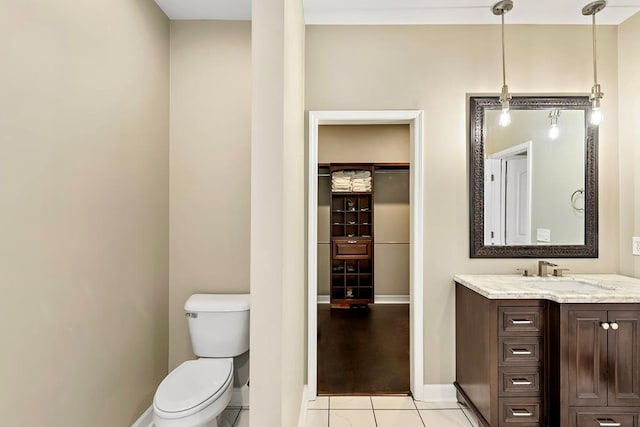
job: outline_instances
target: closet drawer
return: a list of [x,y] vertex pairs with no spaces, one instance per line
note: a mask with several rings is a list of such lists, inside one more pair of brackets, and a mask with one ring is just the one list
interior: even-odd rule
[[499,369],[499,397],[516,397],[521,396],[538,397],[542,395],[542,384],[540,371],[540,367],[505,367]]
[[541,335],[544,327],[543,322],[543,307],[500,307],[498,312],[499,330],[499,335]]
[[512,398],[508,399],[499,399],[499,412],[500,416],[499,425],[501,427],[505,426],[522,427],[537,427],[542,426],[541,407],[541,400],[534,398]]
[[333,241],[332,250],[334,259],[365,259],[371,257],[371,240],[352,239],[336,240]]
[[499,365],[513,365],[517,366],[528,365],[538,365],[541,363],[542,347],[542,337],[522,337],[520,338],[500,338],[498,351],[499,361]]

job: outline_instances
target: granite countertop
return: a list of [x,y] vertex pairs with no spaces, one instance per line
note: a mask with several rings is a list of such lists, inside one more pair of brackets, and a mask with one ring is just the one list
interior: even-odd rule
[[552,276],[544,277],[526,277],[519,275],[454,275],[454,281],[490,299],[545,299],[561,303],[640,303],[640,279],[616,274],[573,274],[565,277],[556,277]]

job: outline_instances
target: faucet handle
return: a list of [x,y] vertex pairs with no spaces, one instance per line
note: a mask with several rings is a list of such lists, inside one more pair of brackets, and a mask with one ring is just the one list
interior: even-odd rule
[[528,269],[521,268],[517,268],[516,271],[518,271],[522,272],[522,276],[527,277],[531,276]]
[[563,276],[563,272],[568,271],[570,270],[566,268],[554,268],[553,271],[553,276],[557,277],[561,277]]

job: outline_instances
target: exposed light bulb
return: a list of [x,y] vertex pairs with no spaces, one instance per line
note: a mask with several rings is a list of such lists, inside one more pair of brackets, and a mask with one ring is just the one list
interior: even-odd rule
[[592,108],[590,120],[591,124],[595,126],[599,125],[602,121],[603,119],[603,115],[601,110],[600,107],[594,107],[596,108]]
[[500,126],[504,127],[508,126],[511,122],[511,118],[509,113],[509,109],[503,109],[499,119],[499,122]]
[[556,124],[552,124],[549,130],[549,138],[553,140],[557,139],[559,137],[560,133],[560,129],[558,125]]

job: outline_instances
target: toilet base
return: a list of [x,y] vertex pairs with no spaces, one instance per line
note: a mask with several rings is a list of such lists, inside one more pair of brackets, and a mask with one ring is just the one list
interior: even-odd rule
[[232,388],[230,383],[224,393],[216,400],[202,410],[187,416],[180,418],[166,418],[156,411],[154,406],[153,419],[154,427],[226,427],[223,421],[219,423],[222,413],[229,403],[232,395]]

